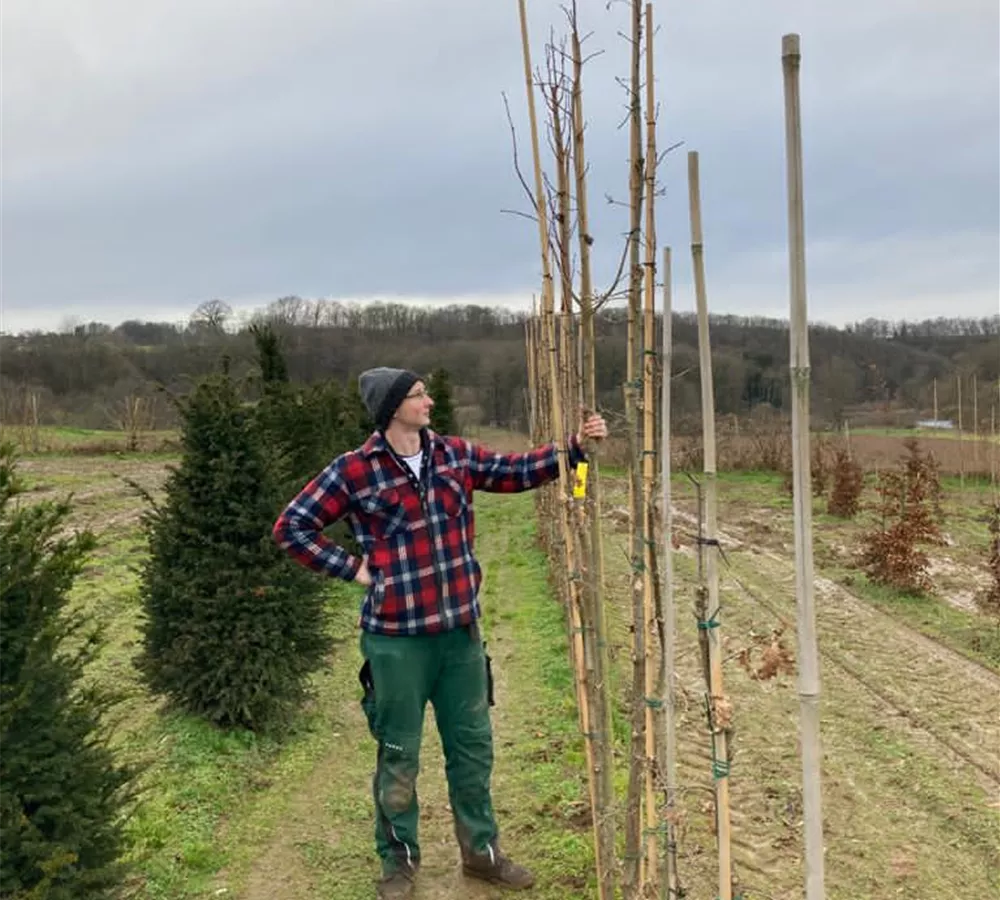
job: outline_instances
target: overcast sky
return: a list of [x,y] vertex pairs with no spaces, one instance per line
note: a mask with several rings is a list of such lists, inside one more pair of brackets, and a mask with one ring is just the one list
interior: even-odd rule
[[[516,1],[452,0],[2,0],[2,328],[57,328],[70,319],[116,323],[129,318],[183,320],[200,302],[218,297],[243,310],[285,295],[523,305],[539,283],[535,224],[500,210],[527,206],[512,169],[510,138],[501,95],[509,95],[525,162],[530,154]],[[807,4],[797,0],[701,0],[683,4],[654,2],[659,146],[685,142],[661,167],[657,235],[674,249],[675,305],[692,309],[685,153],[700,151],[709,303],[713,311],[788,316],[781,51],[782,33],[801,33],[809,317],[837,324],[866,317],[906,318],[997,314],[1000,285],[1000,23],[997,0],[853,0]],[[627,211],[602,199],[626,197],[628,130],[619,128],[627,98],[614,79],[628,75],[628,5],[581,0],[580,15],[589,51],[604,51],[584,70],[590,186],[599,276],[605,281],[618,258]],[[558,2],[528,0],[536,64],[550,25],[565,25]]]

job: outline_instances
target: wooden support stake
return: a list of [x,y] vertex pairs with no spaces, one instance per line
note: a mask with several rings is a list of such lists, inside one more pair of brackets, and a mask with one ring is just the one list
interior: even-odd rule
[[824,900],[824,872],[820,764],[820,682],[813,589],[812,502],[810,440],[810,368],[806,290],[801,127],[799,87],[800,43],[798,34],[786,34],[782,42],[782,58],[784,77],[789,243],[790,293],[790,363],[793,394],[792,431],[797,614],[803,788],[806,900]]
[[[577,511],[587,568],[584,574],[585,651],[590,673],[591,730],[593,734],[593,759],[595,786],[595,824],[600,877],[599,896],[614,898],[617,868],[613,746],[613,723],[607,631],[604,604],[604,558],[601,525],[601,499],[598,445],[592,441],[587,449],[589,467],[584,501]],[[580,263],[581,371],[585,409],[596,411],[597,407],[594,307],[587,195],[582,86],[583,60],[574,0],[570,14],[573,75],[571,106],[573,139],[572,152],[574,171]]]
[[[543,281],[541,303],[548,364],[551,422],[559,463],[559,479],[555,513],[559,521],[567,575],[565,601],[569,608],[571,628],[570,645],[578,686],[578,705],[588,767],[588,783],[592,812],[596,807],[596,792],[593,737],[590,725],[590,691],[585,664],[581,615],[581,584],[578,540],[571,527],[570,508],[570,475],[566,457],[567,437],[563,417],[559,364],[557,359],[558,343],[555,320],[553,283],[549,255],[549,233],[546,198],[542,176],[527,25],[525,0],[518,0],[524,69],[533,157],[536,213],[538,222]],[[597,815],[594,811],[594,825],[597,874],[601,900],[611,900],[602,887],[609,881],[604,874]],[[571,363],[564,358],[564,366]]]

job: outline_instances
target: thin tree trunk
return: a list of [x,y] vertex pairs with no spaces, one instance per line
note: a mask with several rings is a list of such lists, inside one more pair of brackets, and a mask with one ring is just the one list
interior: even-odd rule
[[656,767],[656,729],[654,720],[655,680],[656,670],[652,656],[656,622],[654,608],[654,584],[653,499],[655,475],[656,410],[654,393],[655,373],[655,284],[656,262],[655,207],[655,174],[656,163],[654,77],[652,35],[652,6],[647,2],[645,9],[646,93],[645,218],[645,263],[643,342],[643,490],[642,507],[644,512],[643,603],[645,624],[644,671],[645,755],[645,823],[646,833],[643,888],[644,896],[656,894],[658,877],[657,823],[658,818],[654,778]]
[[719,855],[719,900],[732,900],[731,840],[730,825],[728,734],[731,723],[732,709],[724,694],[722,670],[722,653],[719,597],[716,456],[714,398],[702,237],[698,153],[691,151],[688,155],[692,255],[697,305],[703,434],[705,518],[703,546],[705,553],[705,583],[701,602],[707,605],[699,625],[707,645],[709,693],[708,712],[711,737],[716,809],[716,825]]
[[973,417],[973,472],[977,478],[979,475],[979,449],[978,426],[978,397],[977,376],[975,371],[972,376]]
[[824,871],[820,763],[820,683],[813,587],[812,506],[810,440],[810,367],[806,295],[801,128],[799,89],[800,50],[798,34],[784,35],[782,50],[785,96],[786,142],[789,229],[791,378],[794,398],[792,414],[793,474],[798,642],[803,787],[806,900],[824,900]]
[[960,373],[956,375],[957,391],[957,413],[959,456],[960,478],[960,486],[964,491],[965,475],[964,442],[963,437],[962,392],[962,378]]
[[997,463],[998,451],[998,442],[996,416],[996,406],[991,403],[991,483],[994,499],[996,499],[997,495],[998,461]]
[[640,249],[643,185],[642,128],[640,88],[640,50],[642,42],[642,9],[640,0],[632,0],[630,103],[630,198],[628,334],[627,382],[625,390],[626,422],[629,451],[629,499],[631,542],[633,644],[632,719],[629,776],[626,803],[626,826],[623,882],[626,900],[637,897],[643,881],[642,818],[641,813],[645,748],[645,628],[643,607],[644,514],[641,505],[642,492],[638,454],[641,443],[641,426],[638,414],[638,382],[642,369],[642,330],[641,315],[642,271]]
[[667,246],[663,251],[663,316],[661,394],[661,432],[662,546],[664,558],[663,625],[663,644],[661,656],[660,686],[663,715],[663,754],[665,766],[666,806],[665,822],[666,846],[661,865],[661,895],[668,900],[679,900],[676,835],[677,797],[675,660],[676,615],[674,593],[672,491],[671,426],[672,317],[671,268],[671,251]]

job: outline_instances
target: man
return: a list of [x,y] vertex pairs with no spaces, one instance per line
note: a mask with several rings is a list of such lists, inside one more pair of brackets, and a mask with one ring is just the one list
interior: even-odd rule
[[[490,792],[493,749],[488,705],[489,679],[487,662],[478,630],[480,568],[474,556],[473,491],[512,492],[536,488],[559,477],[557,451],[553,443],[522,454],[502,455],[459,438],[439,436],[428,428],[433,401],[420,377],[412,371],[379,367],[360,375],[361,396],[377,428],[362,447],[338,457],[299,493],[274,524],[275,540],[303,565],[366,587],[360,618],[364,707],[378,747],[373,789],[376,814],[376,844],[384,872],[376,893],[380,900],[404,900],[413,896],[413,880],[420,862],[416,784],[425,706],[431,701],[445,753],[449,796],[465,874],[510,888],[529,888],[533,883],[531,872],[501,854]],[[607,436],[604,418],[588,415],[567,448],[570,466],[584,459],[580,442]],[[325,527],[346,516],[364,555],[360,559],[321,535]]]

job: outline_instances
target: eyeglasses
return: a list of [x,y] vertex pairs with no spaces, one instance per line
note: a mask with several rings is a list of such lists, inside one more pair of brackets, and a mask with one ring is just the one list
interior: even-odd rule
[[430,397],[430,395],[426,389],[420,389],[420,390],[406,395],[404,399],[421,399]]

